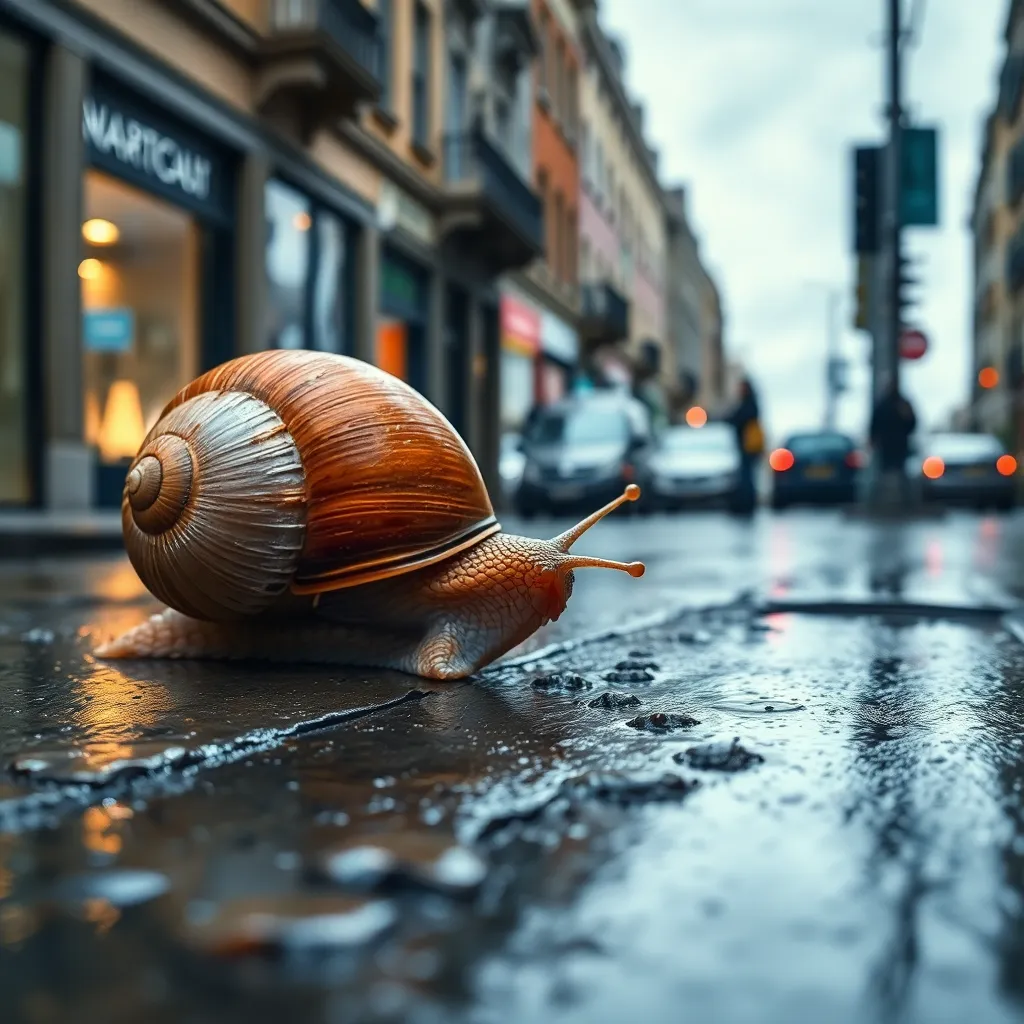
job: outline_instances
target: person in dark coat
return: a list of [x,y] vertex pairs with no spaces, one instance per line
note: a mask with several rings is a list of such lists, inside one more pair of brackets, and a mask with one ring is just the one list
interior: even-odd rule
[[910,439],[917,426],[916,414],[910,403],[900,392],[895,383],[889,382],[873,410],[870,426],[870,439],[872,447],[878,458],[878,468],[883,474],[903,469],[910,452]]
[[752,514],[757,506],[756,469],[764,449],[763,431],[761,426],[759,405],[756,392],[751,381],[747,377],[741,382],[739,402],[728,418],[735,430],[741,455],[739,481],[734,501],[734,510],[742,514]]

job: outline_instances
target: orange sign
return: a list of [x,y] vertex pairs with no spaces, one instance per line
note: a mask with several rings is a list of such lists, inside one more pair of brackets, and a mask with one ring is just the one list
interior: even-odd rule
[[378,327],[376,360],[378,367],[404,380],[406,376],[406,326],[404,322],[395,320],[380,322]]

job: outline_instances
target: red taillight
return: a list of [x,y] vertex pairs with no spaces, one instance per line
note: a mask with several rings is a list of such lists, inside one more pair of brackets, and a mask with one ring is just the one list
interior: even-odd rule
[[922,474],[929,479],[939,479],[943,474],[945,469],[944,462],[939,456],[929,456],[922,463]]
[[860,469],[864,467],[865,463],[865,459],[863,453],[858,450],[853,450],[846,455],[845,464],[849,467],[855,469]]
[[1006,454],[998,459],[996,463],[997,471],[1004,476],[1012,476],[1017,470],[1017,461],[1012,455]]
[[772,452],[769,458],[769,464],[772,470],[776,472],[784,472],[791,469],[795,462],[795,458],[790,450],[783,448],[778,448]]

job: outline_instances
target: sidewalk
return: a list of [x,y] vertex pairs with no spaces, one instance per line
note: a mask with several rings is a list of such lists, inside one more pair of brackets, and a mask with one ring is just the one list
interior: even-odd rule
[[44,510],[26,510],[22,511],[0,511],[0,559],[34,557],[62,554],[97,553],[122,549],[122,538],[120,512],[116,510],[73,512],[60,512]]

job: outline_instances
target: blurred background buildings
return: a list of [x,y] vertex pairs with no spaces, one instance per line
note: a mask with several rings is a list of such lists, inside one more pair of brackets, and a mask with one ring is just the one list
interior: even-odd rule
[[441,408],[469,443],[495,495],[502,433],[519,429],[531,411],[574,392],[605,388],[633,393],[658,420],[680,421],[695,402],[717,412],[729,398],[722,294],[702,264],[681,186],[660,181],[657,155],[644,136],[644,107],[625,90],[623,49],[604,31],[593,0],[0,0],[0,505],[76,510],[118,506],[127,462],[168,399],[195,375],[227,358],[269,347],[319,349],[368,359],[405,379]]

